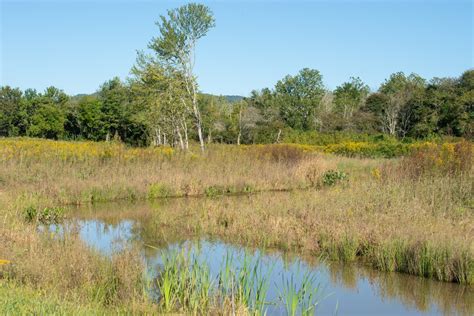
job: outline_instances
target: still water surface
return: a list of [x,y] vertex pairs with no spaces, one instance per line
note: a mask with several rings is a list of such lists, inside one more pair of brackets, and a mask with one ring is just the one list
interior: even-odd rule
[[[110,255],[131,243],[140,247],[149,272],[153,275],[160,269],[162,251],[184,248],[196,254],[209,265],[211,274],[217,276],[226,255],[232,255],[237,269],[245,255],[260,259],[264,274],[270,277],[267,300],[274,303],[268,306],[268,315],[286,315],[279,299],[283,281],[293,277],[296,282],[301,282],[303,275],[309,271],[315,276],[314,287],[318,287],[319,303],[316,310],[317,315],[474,315],[474,287],[436,281],[397,273],[387,273],[378,271],[356,264],[342,264],[318,260],[311,258],[302,258],[291,254],[244,247],[213,239],[204,235],[191,238],[174,234],[173,240],[163,241],[163,231],[158,235],[149,223],[154,213],[170,212],[168,216],[173,216],[174,201],[167,201],[165,207],[148,204],[117,203],[97,205],[75,210],[74,217],[61,226],[50,226],[51,230],[62,231],[76,231],[87,244],[106,255]],[[186,202],[187,207],[192,208],[194,199]]]

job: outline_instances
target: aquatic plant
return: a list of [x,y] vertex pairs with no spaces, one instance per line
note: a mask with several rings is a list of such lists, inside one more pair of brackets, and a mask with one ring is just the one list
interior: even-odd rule
[[253,260],[249,254],[244,255],[241,262],[237,263],[232,255],[228,251],[221,264],[220,270],[216,276],[211,276],[209,267],[207,262],[201,258],[199,253],[182,249],[181,251],[175,250],[162,251],[161,256],[163,263],[156,282],[159,295],[159,304],[163,310],[167,312],[181,310],[204,314],[214,307],[223,310],[230,309],[235,311],[236,307],[244,308],[252,314],[261,315],[265,314],[267,302],[267,295],[270,279],[271,269],[263,272],[262,263],[260,257]]
[[176,251],[164,252],[162,254],[163,266],[157,279],[157,285],[160,295],[160,303],[164,311],[168,312],[174,310],[184,309],[195,313],[199,312],[202,313],[207,310],[210,303],[211,291],[211,281],[209,267],[199,262],[198,257],[184,252],[184,250],[180,252]]
[[288,277],[282,275],[282,289],[280,289],[280,298],[283,302],[288,316],[295,316],[297,313],[301,315],[314,315],[316,307],[318,303],[317,295],[319,291],[319,286],[315,286],[316,282],[316,275],[308,271],[303,274],[301,282],[299,286],[298,285],[293,274]]
[[37,208],[33,206],[29,206],[24,209],[24,217],[27,222],[32,222],[36,221],[43,224],[52,224],[60,222],[63,219],[65,210],[63,207],[46,207],[41,209],[37,209]]

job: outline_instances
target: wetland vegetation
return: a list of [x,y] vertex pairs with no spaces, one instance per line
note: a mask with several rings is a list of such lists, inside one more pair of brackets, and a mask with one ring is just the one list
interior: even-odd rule
[[[395,159],[345,157],[326,153],[318,147],[279,144],[246,146],[212,145],[203,155],[196,146],[194,153],[176,151],[170,148],[131,148],[113,143],[65,142],[29,139],[4,139],[0,142],[2,191],[0,198],[2,212],[1,243],[0,257],[10,261],[1,266],[3,290],[25,295],[19,303],[11,295],[7,296],[6,307],[46,298],[45,309],[66,308],[74,303],[85,309],[131,312],[169,311],[174,307],[181,311],[196,311],[191,299],[206,299],[208,312],[225,313],[232,311],[252,313],[262,308],[256,301],[224,295],[221,288],[203,289],[196,278],[204,278],[214,286],[223,283],[208,276],[206,265],[188,264],[191,259],[177,254],[171,259],[180,261],[169,272],[174,277],[182,276],[173,287],[159,278],[148,278],[140,244],[159,248],[180,240],[193,240],[205,237],[243,246],[297,254],[304,257],[323,258],[329,263],[346,262],[389,272],[395,271],[441,281],[459,283],[461,300],[471,296],[473,279],[472,144],[466,141],[451,143],[415,143],[411,154]],[[128,218],[139,218],[143,234],[120,251],[105,255],[84,242],[84,235],[40,231],[37,226],[81,220],[87,217],[112,222]],[[172,297],[170,302],[151,300],[149,293],[153,283],[162,292],[165,286],[172,293],[182,295],[181,286],[194,284],[186,296]],[[106,202],[122,200],[134,203],[146,200],[154,206],[152,210],[132,204],[126,207]],[[298,302],[298,291],[288,287],[284,292]],[[208,293],[209,297],[195,298],[201,291]],[[233,280],[233,286],[244,285]]]

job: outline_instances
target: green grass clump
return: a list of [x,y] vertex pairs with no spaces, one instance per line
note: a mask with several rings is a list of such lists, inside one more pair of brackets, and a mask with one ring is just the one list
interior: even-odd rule
[[159,305],[162,312],[170,312],[180,310],[197,314],[205,314],[212,310],[224,310],[231,308],[241,307],[248,311],[252,311],[257,314],[263,314],[266,301],[266,295],[269,284],[269,279],[261,273],[261,261],[251,262],[250,257],[246,255],[240,268],[235,270],[233,257],[227,254],[220,271],[216,277],[211,276],[208,264],[199,258],[199,254],[193,254],[184,251],[170,251],[162,253],[163,266],[158,276],[156,286],[159,293]]
[[316,306],[318,305],[317,295],[319,291],[319,287],[312,287],[316,280],[316,276],[310,272],[306,272],[299,287],[294,280],[293,274],[288,278],[282,277],[283,288],[280,293],[280,298],[283,302],[288,316],[303,315],[314,315]]
[[112,314],[112,311],[108,311],[104,308],[99,306],[85,306],[75,303],[66,302],[56,297],[45,295],[27,287],[21,287],[10,282],[2,282],[0,285],[0,314],[5,315],[91,315],[97,315]]
[[24,217],[27,222],[38,222],[44,224],[52,224],[61,222],[64,217],[65,208],[61,207],[47,207],[40,209],[33,206],[28,206],[30,207],[25,208],[23,214],[24,212]]
[[148,198],[151,199],[162,198],[171,197],[175,195],[173,190],[168,186],[164,184],[158,183],[154,183],[149,186],[148,193]]
[[211,293],[211,281],[209,267],[199,262],[197,257],[183,252],[172,251],[174,252],[164,252],[162,256],[163,263],[163,267],[157,279],[157,288],[160,294],[160,298],[159,303],[161,308],[165,313],[182,309],[195,313],[205,313],[209,308]]
[[204,192],[207,197],[215,197],[221,195],[223,195],[228,192],[228,189],[224,187],[215,185],[216,186],[210,186],[206,188],[205,188]]
[[374,258],[372,261],[375,268],[384,271],[393,271],[402,272],[448,282],[455,282],[465,284],[472,284],[474,280],[474,260],[467,249],[456,249],[440,245],[435,245],[425,242],[410,243],[402,240],[395,240],[393,241],[388,241],[384,244],[376,248],[372,248],[370,256]]
[[173,250],[162,252],[163,265],[156,280],[156,287],[159,293],[158,305],[160,311],[166,313],[179,311],[187,313],[200,314],[207,314],[213,311],[235,313],[236,310],[244,311],[245,314],[260,315],[265,315],[268,304],[277,305],[282,303],[290,315],[294,315],[298,311],[304,315],[309,315],[313,313],[317,303],[316,295],[320,287],[313,287],[316,280],[315,275],[310,273],[304,274],[302,283],[297,287],[293,273],[289,278],[283,277],[283,286],[280,290],[280,302],[270,302],[266,299],[270,284],[272,267],[264,271],[260,256],[254,259],[247,252],[239,262],[228,251],[224,258],[217,276],[211,276],[209,265],[196,253]]

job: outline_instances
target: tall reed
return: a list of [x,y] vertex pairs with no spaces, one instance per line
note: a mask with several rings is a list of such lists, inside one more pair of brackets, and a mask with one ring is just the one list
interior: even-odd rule
[[279,305],[282,301],[289,315],[295,315],[296,311],[300,311],[304,315],[308,315],[314,312],[317,302],[318,287],[314,287],[316,276],[310,273],[305,273],[302,278],[302,282],[300,286],[295,283],[293,275],[283,282],[282,299],[278,302],[269,302],[267,297],[271,279],[272,267],[264,268],[261,258],[252,256],[247,252],[238,261],[228,250],[215,277],[211,275],[208,263],[200,257],[199,252],[188,251],[184,250],[179,251],[175,250],[166,250],[161,253],[163,265],[157,277],[156,283],[159,294],[158,304],[163,312],[181,311],[196,314],[206,314],[213,310],[228,311],[232,313],[243,309],[246,313],[254,315],[266,315],[268,305]]

